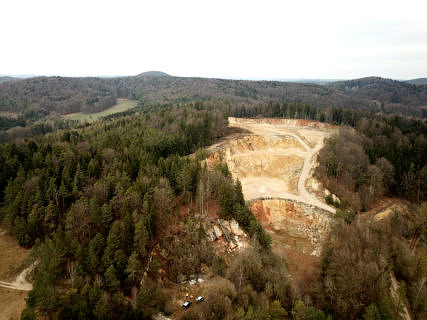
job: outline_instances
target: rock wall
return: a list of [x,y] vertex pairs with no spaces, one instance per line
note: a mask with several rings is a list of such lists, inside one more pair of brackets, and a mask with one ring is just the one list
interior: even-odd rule
[[321,246],[329,231],[331,220],[331,215],[327,212],[306,204],[285,200],[273,199],[254,201],[251,205],[251,209],[254,214],[266,229],[270,231],[274,240],[275,234],[279,234],[283,237],[289,236],[289,238],[299,237],[307,239],[313,248],[313,252],[301,252],[305,254],[310,254],[315,256],[319,256],[321,252]]
[[332,128],[337,128],[337,126],[326,123],[323,123],[311,120],[297,119],[293,119],[271,118],[256,118],[252,119],[246,118],[239,118],[229,117],[228,120],[230,125],[242,123],[259,123],[277,125],[285,125],[288,127],[294,127],[298,128],[305,127],[321,129]]

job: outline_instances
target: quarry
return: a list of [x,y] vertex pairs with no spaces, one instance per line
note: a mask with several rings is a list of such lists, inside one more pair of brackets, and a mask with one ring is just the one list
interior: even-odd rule
[[296,278],[302,278],[317,261],[321,253],[321,245],[328,233],[332,216],[335,212],[334,208],[325,203],[324,196],[328,193],[312,175],[317,165],[316,160],[317,154],[323,146],[324,139],[338,130],[334,126],[313,121],[303,120],[277,119],[255,119],[229,118],[229,124],[230,128],[240,129],[242,133],[230,136],[209,149],[210,153],[208,160],[209,164],[225,162],[234,178],[240,180],[244,196],[254,214],[258,220],[272,237],[272,248],[275,253],[285,258],[290,272]]

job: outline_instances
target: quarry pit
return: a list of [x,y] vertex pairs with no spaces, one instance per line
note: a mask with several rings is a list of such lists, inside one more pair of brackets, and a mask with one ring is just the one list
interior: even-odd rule
[[[325,138],[336,132],[337,128],[328,124],[305,120],[277,119],[255,119],[229,118],[229,127],[235,129],[239,129],[242,133],[228,137],[221,142],[209,148],[210,154],[207,162],[211,164],[225,162],[233,176],[241,181],[244,196],[254,214],[263,226],[272,237],[272,250],[277,254],[285,258],[290,272],[296,279],[302,279],[316,263],[321,252],[321,246],[328,233],[332,215],[335,213],[335,209],[324,202],[324,189],[312,176],[317,164],[316,159],[318,153],[323,146]],[[312,193],[315,184],[317,193]]]

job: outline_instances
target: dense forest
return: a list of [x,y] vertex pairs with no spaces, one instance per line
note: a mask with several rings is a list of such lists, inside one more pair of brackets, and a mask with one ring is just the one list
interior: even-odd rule
[[[142,98],[138,108],[109,116],[92,124],[63,123],[32,138],[0,145],[0,181],[1,197],[0,220],[3,228],[16,237],[22,246],[32,247],[32,261],[36,261],[33,290],[29,294],[22,319],[149,319],[159,311],[169,314],[175,310],[163,289],[199,274],[206,267],[219,278],[210,288],[206,303],[197,305],[185,312],[185,319],[397,319],[403,305],[409,306],[411,315],[417,319],[425,318],[427,308],[425,280],[426,272],[426,206],[418,206],[426,197],[426,125],[424,121],[404,117],[336,107],[325,108],[297,102],[283,103],[234,104],[210,99],[191,103],[149,104]],[[235,182],[225,165],[207,168],[202,161],[206,154],[202,149],[227,134],[227,116],[250,117],[260,116],[310,119],[349,127],[330,139],[319,156],[318,178],[341,199],[336,221],[323,249],[319,267],[314,274],[308,275],[304,290],[297,289],[286,268],[286,257],[277,257],[270,250],[270,238],[245,204],[239,180]],[[252,239],[253,247],[242,252],[232,259],[218,255],[209,243],[204,224],[204,206],[212,202],[217,203],[219,218],[236,220]],[[414,203],[409,212],[397,212],[389,219],[379,222],[364,219],[361,213],[383,194],[405,198]],[[397,300],[389,291],[391,281],[399,281],[401,291]],[[161,272],[166,273],[167,283],[160,279]],[[183,206],[190,209],[183,215],[179,208]]]
[[[344,81],[332,82],[329,86],[340,89],[347,94],[353,97],[375,100],[381,102],[381,108],[383,112],[385,108],[392,112],[398,112],[402,110],[402,106],[426,106],[426,97],[427,87],[421,78],[411,82],[406,82],[380,78],[378,77],[368,77],[359,79]],[[423,117],[425,117],[427,110],[422,108]]]
[[135,77],[106,78],[77,78],[55,77],[40,77],[0,83],[0,111],[22,113],[29,110],[51,114],[68,114],[77,112],[90,113],[98,112],[114,105],[117,97],[141,100],[146,103],[175,104],[193,102],[198,100],[222,102],[250,106],[271,101],[309,103],[317,107],[341,107],[410,115],[418,117],[425,117],[425,107],[427,103],[427,85],[419,85],[379,78],[366,78],[324,85],[273,81],[256,81],[174,77],[165,75],[143,74]]
[[[162,261],[172,281],[178,281],[180,275],[189,276],[204,263],[221,273],[223,260],[211,250],[199,229],[190,226],[198,224],[195,216],[189,216],[184,226],[175,211],[177,196],[184,203],[192,201],[202,182],[209,191],[205,197],[219,202],[221,218],[234,218],[259,244],[260,248],[268,248],[270,239],[245,205],[239,182],[233,181],[226,167],[210,169],[201,166],[199,157],[184,157],[205,145],[210,144],[225,133],[226,120],[220,113],[186,107],[166,109],[145,115],[102,122],[87,129],[66,130],[18,144],[10,143],[1,146],[1,188],[4,194],[0,215],[3,227],[16,237],[22,246],[32,247],[37,264],[34,276],[34,288],[30,293],[23,319],[31,319],[37,316],[65,319],[77,318],[116,319],[121,315],[126,319],[144,318],[163,308],[164,298],[156,287],[156,269],[150,270],[150,276],[143,278],[142,268],[147,266],[148,255],[156,245],[169,252],[166,261]],[[164,223],[173,219],[179,227],[169,230]],[[131,307],[127,298],[136,294],[136,308]],[[278,274],[279,280],[287,282],[283,275]],[[171,241],[164,240],[173,235]]]

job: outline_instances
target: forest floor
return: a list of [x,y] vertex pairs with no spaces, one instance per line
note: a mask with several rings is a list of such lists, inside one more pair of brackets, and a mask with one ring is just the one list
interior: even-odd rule
[[66,115],[65,114],[64,118],[70,120],[77,120],[83,122],[92,122],[108,115],[125,111],[129,109],[133,108],[137,106],[137,100],[131,100],[119,98],[117,100],[117,104],[107,109],[100,112],[96,113],[85,114],[80,112]]
[[324,192],[313,193],[308,191],[306,187],[307,181],[312,175],[317,165],[317,155],[324,144],[324,139],[336,132],[337,127],[313,121],[281,119],[251,119],[229,118],[229,127],[245,132],[238,135],[231,135],[219,143],[209,148],[210,154],[207,163],[226,162],[233,176],[241,181],[243,194],[253,213],[272,237],[272,250],[277,254],[285,258],[290,272],[296,280],[303,280],[318,262],[321,250],[321,244],[328,234],[331,218],[336,209],[324,203]]
[[[4,286],[0,284],[0,320],[17,319],[19,318],[21,313],[25,306],[25,299],[27,296],[27,291],[19,290],[10,287],[11,283],[13,285],[17,278],[17,276],[19,281],[25,271],[20,270],[25,259],[28,257],[30,250],[20,247],[15,239],[7,235],[4,231],[0,229],[0,278],[1,282]],[[25,287],[24,290],[29,288]]]

